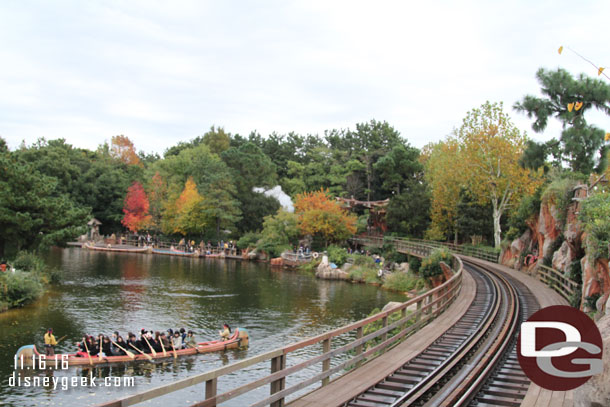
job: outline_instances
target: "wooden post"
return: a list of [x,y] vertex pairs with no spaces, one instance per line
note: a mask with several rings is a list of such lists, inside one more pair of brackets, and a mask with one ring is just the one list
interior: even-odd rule
[[[213,378],[215,379],[207,380],[205,383],[205,398],[206,400],[216,396],[217,394],[217,378]],[[213,406],[216,406],[216,403],[214,403]]]
[[[284,369],[285,367],[285,355],[274,357],[271,361],[271,373],[274,373]],[[284,390],[285,386],[285,377],[283,377],[270,383],[270,394],[272,395],[280,391]],[[284,399],[282,398],[270,404],[271,407],[284,407]]]
[[418,322],[421,320],[422,312],[421,313],[423,303],[423,299],[417,302],[416,314],[416,322]]
[[[330,352],[331,348],[331,342],[330,338],[323,340],[323,353],[326,353]],[[322,371],[325,372],[329,370],[331,361],[330,358],[323,361]],[[329,382],[330,381],[330,377],[325,377],[327,378],[322,379],[322,386],[326,386]]]
[[[388,316],[384,316],[382,320],[382,324],[383,328],[386,328],[388,325]],[[388,335],[387,331],[386,333],[382,334],[382,342],[388,339]],[[381,353],[383,353],[385,352],[385,348],[384,348]]]
[[[357,328],[356,337],[357,339],[361,339],[363,336],[363,328],[362,326]],[[357,357],[358,356],[361,354],[362,354],[363,348],[363,344],[357,346],[355,352]],[[361,360],[356,363],[356,368],[362,366],[360,365],[364,362]]]
[[[407,315],[407,309],[405,306],[401,311],[401,319],[404,319]],[[401,331],[406,329],[407,326],[406,322],[402,325],[401,330]]]

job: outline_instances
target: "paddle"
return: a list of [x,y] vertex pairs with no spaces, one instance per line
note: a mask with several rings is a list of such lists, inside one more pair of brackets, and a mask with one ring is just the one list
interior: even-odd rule
[[135,349],[140,353],[145,356],[145,357],[151,361],[152,361],[152,357],[149,355],[145,353],[136,347],[132,344],[128,342],[129,345]]
[[177,358],[177,354],[173,343],[173,338],[171,341],[170,339],[170,343],[171,345],[173,350],[174,358]]
[[87,345],[86,342],[86,340],[83,340],[84,345],[87,352],[88,357],[89,359],[90,365],[93,365],[92,359]]
[[67,337],[67,335],[62,336],[58,341],[57,339],[56,343],[60,343],[59,342]]
[[135,358],[135,355],[133,353],[126,349],[122,347],[117,343],[112,340],[111,341],[112,343],[120,349],[126,353],[126,355],[133,359]]
[[158,339],[161,345],[163,352],[164,357],[168,355],[167,354],[165,348],[163,344],[163,341],[161,337],[158,338]]
[[153,357],[157,357],[157,353],[153,348],[146,337],[144,335],[143,337],[144,339],[148,345],[150,349],[152,354],[153,354]]
[[100,337],[99,343],[99,347],[98,358],[100,362],[102,359],[102,337]]

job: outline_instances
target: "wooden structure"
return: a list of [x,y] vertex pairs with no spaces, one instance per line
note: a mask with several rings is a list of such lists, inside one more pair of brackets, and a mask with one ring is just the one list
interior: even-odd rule
[[387,209],[390,199],[375,201],[362,201],[351,198],[336,197],[336,200],[345,208],[351,211],[354,211],[359,208],[364,208],[369,210],[368,228],[368,232],[377,232],[384,234],[387,230],[387,224],[386,219]]
[[89,228],[88,234],[87,235],[88,239],[94,241],[100,239],[101,235],[100,234],[99,228],[102,224],[102,222],[101,222],[95,218],[93,218],[86,224]]

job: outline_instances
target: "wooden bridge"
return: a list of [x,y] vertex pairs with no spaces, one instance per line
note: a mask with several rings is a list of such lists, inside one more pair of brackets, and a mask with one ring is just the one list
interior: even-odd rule
[[[259,400],[249,400],[251,406],[285,406],[287,399],[310,389],[317,384],[319,388],[293,401],[289,405],[299,407],[345,405],[352,400],[355,406],[370,404],[357,404],[353,399],[388,375],[392,375],[392,369],[403,364],[420,353],[429,346],[445,331],[464,315],[475,297],[474,279],[465,271],[463,260],[480,262],[481,267],[500,267],[486,260],[496,261],[498,256],[486,251],[471,253],[479,258],[454,254],[452,264],[453,276],[443,284],[394,308],[323,334],[295,343],[201,374],[100,405],[105,406],[129,406],[195,385],[202,385],[202,401],[192,406],[215,406],[265,386],[269,386],[269,395]],[[427,256],[436,246],[447,246],[439,243],[404,239],[358,238],[354,242],[368,246],[379,246],[389,241],[400,252],[421,257]],[[218,382],[229,383],[231,373],[261,364],[267,364],[270,373],[218,395]],[[532,385],[527,393],[520,395],[524,405],[550,405],[550,401],[569,406],[571,393],[547,392]],[[535,294],[541,306],[566,303],[565,299],[542,283],[513,270],[514,278],[527,279],[526,283]],[[319,367],[318,372],[287,387],[287,377],[315,366]],[[306,360],[288,367],[287,360],[298,351],[306,348],[312,356]],[[567,294],[571,291],[571,282],[563,282],[556,277],[554,284]],[[381,326],[378,330],[365,335],[366,328],[374,325]],[[544,278],[554,277],[548,271]],[[448,246],[455,253],[460,249]],[[443,312],[450,307],[451,312]]]

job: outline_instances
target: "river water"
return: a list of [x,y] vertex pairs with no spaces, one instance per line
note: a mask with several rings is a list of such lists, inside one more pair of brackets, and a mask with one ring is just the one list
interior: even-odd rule
[[[0,406],[88,406],[163,385],[304,339],[365,317],[376,307],[381,308],[389,301],[403,301],[405,297],[373,286],[334,281],[322,281],[304,273],[272,270],[267,264],[214,259],[195,259],[158,255],[92,252],[76,248],[52,250],[47,261],[63,270],[63,281],[34,304],[0,314]],[[198,341],[217,339],[219,329],[225,321],[233,327],[245,327],[250,335],[250,346],[246,349],[190,356],[165,361],[128,363],[102,367],[71,367],[64,370],[24,372],[19,376],[14,376],[13,356],[21,345],[35,343],[41,350],[45,328],[52,327],[57,338],[68,335],[56,348],[57,353],[75,351],[74,343],[85,333],[93,334],[147,330],[164,330],[184,327],[194,331]],[[204,399],[204,385],[200,384],[142,404],[152,406],[186,406]],[[220,393],[270,372],[267,362],[218,380]],[[221,405],[243,406],[263,397],[270,391],[267,385],[256,391]],[[23,378],[46,377],[57,378],[58,386],[25,386]],[[319,349],[305,349],[288,357],[287,366],[296,364],[309,354],[319,354]],[[287,385],[320,371],[318,366],[288,378]],[[102,387],[105,377],[112,377],[111,387]],[[135,388],[122,380],[134,377]],[[11,377],[22,377],[21,386],[13,381]]]

